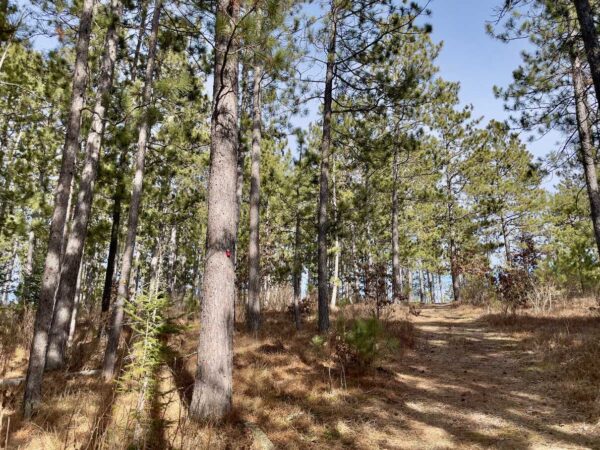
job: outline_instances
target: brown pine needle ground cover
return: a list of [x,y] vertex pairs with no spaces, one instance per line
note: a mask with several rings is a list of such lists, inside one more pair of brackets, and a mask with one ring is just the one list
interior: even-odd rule
[[[44,405],[31,424],[21,420],[18,406],[23,392],[17,387],[4,392],[0,440],[3,445],[8,435],[8,448],[45,449],[126,448],[135,441],[138,447],[195,449],[260,448],[262,432],[277,448],[441,449],[450,448],[495,448],[518,449],[600,448],[600,318],[585,302],[568,309],[539,316],[521,314],[508,318],[465,306],[424,308],[418,318],[408,314],[403,306],[385,315],[387,332],[399,340],[399,348],[367,369],[341,371],[327,348],[315,347],[313,322],[309,322],[297,333],[286,314],[267,313],[261,333],[255,339],[239,326],[235,336],[234,411],[226,424],[197,426],[186,419],[194,373],[197,330],[193,316],[179,321],[186,331],[166,336],[165,362],[153,374],[158,386],[146,399],[145,416],[138,419],[133,412],[138,400],[138,394],[103,384],[94,377],[67,377],[63,374],[50,374],[45,385]],[[79,360],[73,367],[79,370],[94,367],[101,347],[96,345],[90,332],[80,345]],[[22,360],[22,349],[16,349],[15,360]],[[11,364],[11,377],[19,371]]]

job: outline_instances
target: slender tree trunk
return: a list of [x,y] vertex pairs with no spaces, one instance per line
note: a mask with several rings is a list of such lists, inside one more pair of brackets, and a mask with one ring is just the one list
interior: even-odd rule
[[392,273],[392,281],[393,301],[396,301],[402,297],[401,274],[399,251],[399,206],[398,191],[399,169],[399,157],[397,149],[395,149],[393,157],[393,166],[392,171],[393,181],[392,204]]
[[177,225],[173,224],[171,227],[169,239],[168,258],[168,266],[167,287],[169,295],[170,295],[172,299],[175,294],[175,276],[177,257]]
[[426,273],[426,278],[428,283],[428,287],[430,299],[431,304],[435,303],[435,297],[433,281],[431,274],[429,270],[427,270]]
[[331,145],[331,132],[333,97],[333,88],[335,69],[337,33],[337,11],[333,0],[330,16],[331,23],[330,27],[324,97],[323,122],[323,133],[321,147],[320,185],[318,219],[318,326],[320,333],[328,330],[330,325],[329,316],[329,287],[328,264],[328,211]]
[[351,240],[351,250],[353,265],[353,294],[357,302],[361,296],[360,289],[360,282],[358,260],[358,254],[356,248],[356,229],[353,223],[351,226],[352,235]]
[[25,385],[23,408],[23,414],[26,419],[31,418],[33,412],[41,397],[41,390],[49,332],[54,304],[54,298],[60,275],[60,257],[63,244],[63,230],[65,225],[69,202],[71,182],[73,178],[74,166],[78,145],[81,123],[81,115],[84,104],[84,97],[87,84],[87,65],[93,10],[95,0],[84,0],[80,21],[76,51],[76,58],[73,79],[73,88],[61,167],[55,197],[55,203],[50,230],[50,235],[40,295],[34,328],[34,334],[31,345],[28,369]]
[[247,326],[255,334],[259,329],[261,320],[260,289],[260,232],[259,228],[260,212],[260,170],[262,127],[261,96],[262,66],[256,62],[253,71],[253,112],[252,135],[251,166],[250,204],[249,219],[249,238],[248,261],[249,269],[248,292]]
[[137,76],[138,72],[137,68],[142,44],[144,36],[146,29],[146,25],[148,9],[148,0],[139,0],[140,27],[139,25],[137,40],[133,58],[130,69],[131,73],[131,81],[134,82],[137,80]]
[[460,291],[459,276],[456,258],[455,246],[454,239],[451,238],[449,246],[450,256],[450,266],[453,300],[457,303],[460,299]]
[[452,286],[453,298],[454,302],[458,302],[460,299],[460,293],[459,272],[455,245],[454,232],[454,214],[452,200],[452,188],[449,174],[446,174],[447,193],[448,197],[447,212],[447,218],[449,230],[449,250],[450,270]]
[[[300,185],[299,180],[296,180],[296,211],[294,239],[294,255],[293,278],[293,302],[294,318],[296,329],[299,330],[301,326],[301,320],[299,306],[301,293],[302,264],[300,251],[302,235],[301,234],[301,215],[300,204],[301,200],[300,191]],[[301,167],[303,152],[302,146],[300,146],[297,167]]]
[[12,284],[12,276],[16,260],[18,247],[18,240],[15,239],[13,245],[3,285],[3,289],[2,298],[0,302],[2,304],[7,304]]
[[505,218],[504,215],[500,215],[501,223],[501,229],[503,237],[505,251],[505,255],[507,267],[511,265],[510,247],[509,244],[508,235],[508,231]]
[[[239,229],[239,224],[241,212],[243,196],[244,178],[244,170],[247,151],[247,145],[245,140],[248,117],[250,98],[248,91],[248,70],[246,64],[242,64],[240,86],[241,93],[240,94],[239,108],[238,112],[239,118],[238,145],[237,168],[236,197],[237,210],[236,213],[236,229]],[[235,264],[237,268],[237,260],[238,252],[235,251]]]
[[75,208],[72,226],[68,237],[66,250],[62,266],[47,354],[46,369],[51,370],[62,368],[65,363],[66,345],[69,333],[69,328],[76,292],[76,285],[84,248],[89,220],[91,216],[92,205],[95,182],[97,176],[100,151],[105,125],[105,114],[108,106],[109,94],[112,87],[114,75],[114,68],[117,56],[118,30],[122,12],[122,5],[120,0],[111,0],[110,22],[106,35],[99,79],[92,121],[92,126],[86,142],[86,157],[79,186],[79,191]]
[[[118,251],[118,246],[120,226],[122,196],[123,190],[120,182],[113,199],[112,220],[111,234],[107,259],[107,265],[103,290],[101,308],[101,313],[103,317],[108,313],[110,307],[110,303],[113,290],[113,282],[115,270],[115,264]],[[121,178],[122,175],[119,170],[119,175]]]
[[589,0],[574,0],[581,32],[588,60],[598,102],[600,105],[600,43],[598,39],[597,26],[595,20],[593,11]]
[[424,290],[424,286],[423,273],[421,269],[418,270],[419,286],[419,294],[420,302],[423,303],[424,303],[425,299]]
[[[334,250],[335,254],[334,259],[334,264],[332,282],[333,283],[330,304],[331,309],[336,308],[339,286],[339,271],[341,251],[341,247],[337,233],[336,232],[335,239],[335,245]],[[337,225],[338,220],[337,197],[337,185],[335,171],[335,167],[334,165],[333,176],[333,199],[334,219]]]
[[441,274],[438,273],[437,275],[438,281],[438,285],[439,293],[440,303],[443,303],[444,296],[443,293],[443,287],[442,278]]
[[595,163],[590,112],[586,98],[586,92],[581,61],[574,50],[571,54],[572,72],[572,77],[576,103],[576,114],[579,137],[580,160],[583,166],[591,213],[592,223],[597,247],[600,255],[600,193]]
[[152,100],[153,84],[160,16],[162,8],[162,0],[156,0],[152,20],[152,26],[148,46],[148,51],[142,100],[144,111],[139,123],[137,150],[135,168],[129,212],[127,233],[121,267],[121,274],[118,286],[117,299],[113,309],[102,371],[104,380],[108,381],[113,377],[121,331],[123,326],[124,304],[129,295],[130,278],[133,260],[142,195],[145,160],[149,131],[149,106]]
[[215,32],[215,69],[213,99],[213,112],[211,124],[211,163],[208,190],[208,211],[206,257],[203,287],[203,296],[200,315],[200,331],[198,349],[198,363],[193,395],[189,410],[190,416],[196,420],[222,420],[232,409],[233,334],[234,304],[236,292],[234,263],[231,252],[235,245],[236,235],[236,199],[238,136],[238,37],[234,35],[239,17],[240,0],[217,0],[217,26]]
[[72,346],[74,339],[76,328],[77,318],[80,305],[81,301],[81,282],[85,272],[85,264],[86,263],[82,262],[79,269],[77,279],[75,299],[72,314],[70,320],[69,333],[67,341],[67,348],[73,347]]

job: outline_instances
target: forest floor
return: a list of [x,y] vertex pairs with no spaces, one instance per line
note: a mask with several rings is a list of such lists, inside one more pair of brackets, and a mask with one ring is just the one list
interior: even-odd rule
[[[418,317],[410,316],[403,306],[386,313],[386,330],[400,340],[400,349],[375,363],[372,369],[342,373],[327,350],[313,346],[314,322],[307,322],[301,331],[296,333],[287,314],[267,313],[262,331],[258,338],[236,330],[234,366],[234,412],[224,425],[197,425],[185,419],[195,373],[196,322],[180,320],[186,331],[166,337],[165,363],[155,371],[156,389],[145,401],[148,418],[138,421],[132,412],[140,396],[101,382],[94,377],[68,377],[64,374],[48,374],[44,395],[44,404],[32,422],[22,422],[19,411],[21,387],[3,393],[0,447],[36,449],[73,448],[125,448],[133,442],[148,448],[268,448],[271,442],[274,448],[441,449],[501,448],[510,449],[600,449],[600,316],[585,303],[549,314],[520,314],[513,318],[470,307],[436,306],[423,307]],[[101,346],[88,332],[75,348],[71,371],[98,367]],[[24,349],[16,349],[10,367],[10,377],[25,369]]]

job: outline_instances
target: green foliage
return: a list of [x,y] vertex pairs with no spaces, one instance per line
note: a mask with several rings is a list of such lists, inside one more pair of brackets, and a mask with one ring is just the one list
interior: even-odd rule
[[162,335],[168,331],[172,331],[167,322],[165,314],[169,304],[168,298],[162,294],[152,295],[141,294],[137,296],[135,302],[127,302],[125,309],[129,323],[134,334],[128,358],[129,362],[124,374],[119,381],[122,390],[137,392],[141,395],[146,396],[156,387],[156,371],[163,361],[163,344]]
[[358,318],[354,320],[348,321],[342,316],[337,320],[336,327],[336,331],[332,338],[334,351],[339,363],[345,368],[355,366],[360,368],[364,368],[372,365],[375,361],[399,348],[399,344],[398,339],[388,336],[381,321],[375,317],[363,318]]

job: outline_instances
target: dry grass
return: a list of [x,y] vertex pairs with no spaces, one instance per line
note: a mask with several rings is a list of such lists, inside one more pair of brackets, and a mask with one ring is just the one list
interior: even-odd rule
[[[14,388],[10,397],[5,397],[0,442],[7,436],[6,417],[10,417],[9,448],[39,449],[86,448],[212,449],[239,448],[258,448],[255,429],[262,430],[277,448],[301,449],[310,448],[404,449],[449,448],[600,448],[598,397],[600,366],[598,318],[583,304],[546,315],[519,315],[508,320],[471,307],[424,308],[420,317],[409,316],[407,307],[394,307],[384,314],[385,332],[400,342],[399,350],[383,357],[366,370],[343,374],[330,349],[312,345],[315,334],[313,317],[297,333],[287,313],[267,313],[259,336],[248,335],[238,323],[235,338],[234,377],[234,412],[222,425],[199,425],[186,420],[195,370],[197,335],[195,315],[179,319],[186,331],[168,336],[164,364],[154,373],[158,387],[148,400],[144,417],[135,418],[136,394],[105,385],[93,378],[68,378],[60,374],[50,374],[45,385],[44,404],[32,423],[21,422],[19,410],[21,390]],[[94,332],[80,336],[73,367],[86,368],[96,366],[103,343],[93,341]],[[23,350],[16,349],[12,372],[24,371]],[[342,311],[347,320],[369,314],[360,306]],[[143,434],[135,435],[137,424],[142,424]]]

